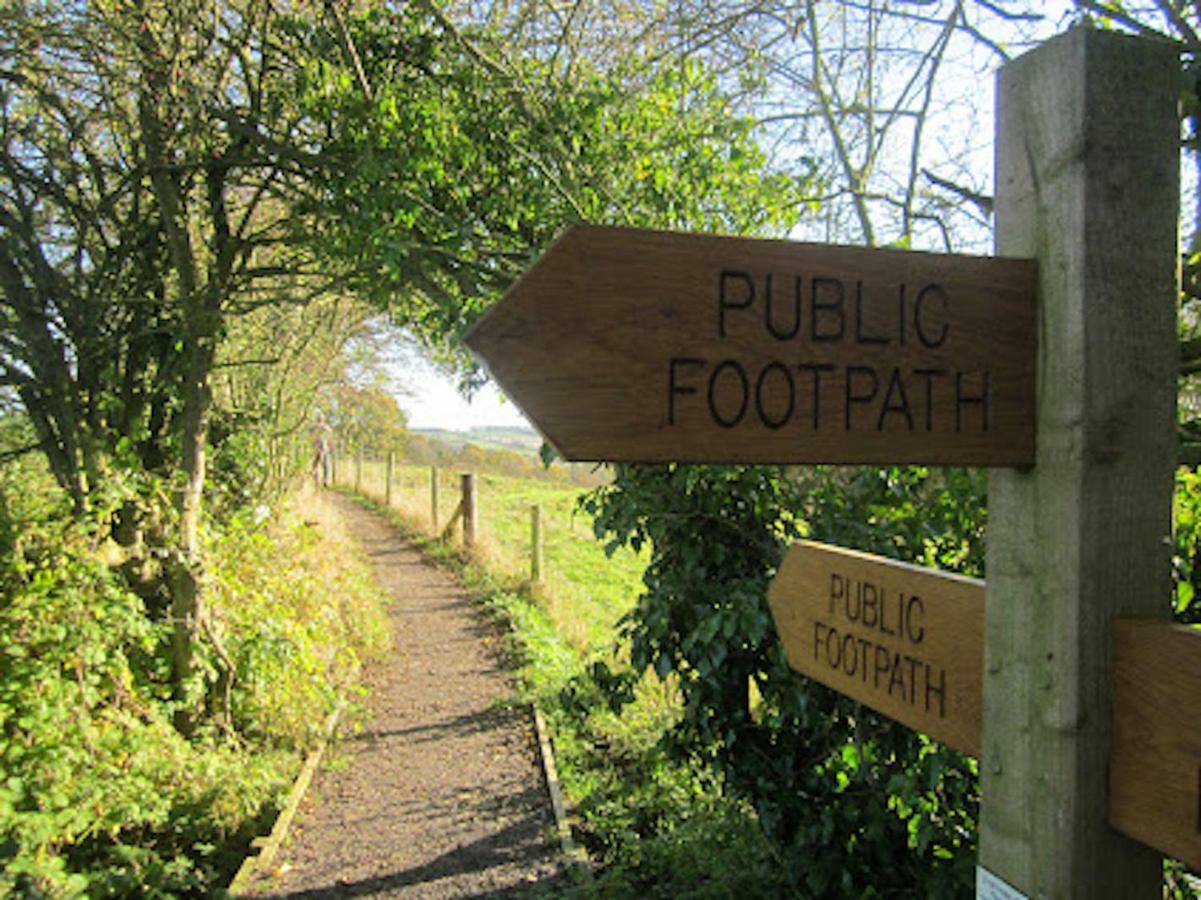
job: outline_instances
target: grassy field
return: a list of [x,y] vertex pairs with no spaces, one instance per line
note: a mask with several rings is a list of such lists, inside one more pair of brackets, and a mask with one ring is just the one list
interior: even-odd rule
[[[531,507],[540,506],[542,517],[544,584],[528,586],[554,622],[559,635],[585,657],[611,645],[616,621],[633,606],[640,591],[645,560],[625,549],[607,557],[602,544],[593,536],[591,519],[577,508],[584,488],[482,473],[476,476],[478,506],[476,559],[482,566],[508,579],[529,580],[531,563]],[[439,509],[437,530],[431,522],[431,468],[397,464],[394,469],[391,505],[413,526],[431,535],[442,531],[457,506],[461,492],[461,472],[438,470]],[[386,492],[386,463],[364,461],[359,478],[360,491],[382,502]],[[339,484],[354,487],[355,472],[351,469],[338,473]]]

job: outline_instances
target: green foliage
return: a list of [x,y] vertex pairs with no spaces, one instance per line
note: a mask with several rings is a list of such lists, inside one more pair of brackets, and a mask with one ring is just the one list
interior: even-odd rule
[[91,550],[93,536],[77,526],[27,522],[19,551],[5,556],[0,579],[4,601],[0,616],[0,751],[4,780],[0,787],[0,890],[6,893],[130,893],[144,883],[149,893],[196,893],[230,862],[219,858],[228,840],[252,826],[259,811],[275,797],[290,775],[290,758],[268,755],[246,755],[222,744],[190,745],[172,727],[166,695],[165,628],[147,618],[141,599],[124,589]]
[[[328,710],[351,695],[356,660],[382,644],[382,614],[360,566],[311,527],[291,520],[266,528],[244,520],[219,537],[208,575],[214,586],[208,624],[237,662],[231,724],[216,707],[190,742],[173,726],[170,626],[127,586],[105,512],[79,519],[67,515],[62,495],[43,489],[34,466],[0,468],[0,497],[5,498],[0,556],[0,894],[35,896],[209,896],[228,878],[248,842],[273,811]],[[220,676],[214,644],[204,644],[202,677]]]
[[510,57],[501,41],[483,30],[460,33],[432,7],[396,13],[374,9],[348,22],[362,64],[363,80],[346,60],[335,38],[304,22],[295,22],[296,40],[314,50],[297,86],[297,103],[311,119],[329,124],[320,143],[322,156],[342,163],[316,174],[338,213],[310,235],[331,265],[356,272],[355,288],[398,316],[420,340],[452,354],[463,331],[565,225],[580,221],[709,228],[722,231],[783,230],[790,224],[798,180],[764,174],[765,160],[752,139],[750,123],[734,115],[711,73],[693,62],[656,68],[627,59],[600,70],[581,59],[567,74],[535,56]]
[[324,395],[322,405],[329,423],[336,435],[335,443],[347,458],[360,453],[367,459],[385,460],[390,451],[401,457],[409,441],[406,416],[392,396],[378,388],[359,388],[344,385],[330,390]]
[[984,577],[987,475],[983,470],[896,466],[885,468],[842,469],[829,467],[799,470],[794,474],[801,499],[800,513],[806,523],[807,535],[813,539],[975,577]]
[[212,574],[214,616],[229,636],[227,649],[239,673],[232,690],[233,727],[237,733],[260,744],[308,748],[318,739],[325,715],[357,694],[358,675],[363,661],[379,655],[388,645],[387,621],[369,571],[356,557],[357,551],[343,539],[335,540],[322,531],[339,528],[337,519],[322,518],[311,524],[288,516],[284,525],[265,530],[246,517],[236,522],[215,542],[214,553],[220,564]]
[[1173,614],[1178,621],[1188,624],[1201,624],[1201,474],[1192,469],[1182,468],[1177,470],[1174,504],[1174,527],[1175,549],[1173,557],[1174,594],[1173,599]]
[[[714,763],[728,793],[752,803],[794,889],[813,896],[961,896],[971,892],[977,794],[974,763],[790,671],[771,623],[764,595],[788,540],[804,532],[820,540],[854,545],[900,557],[978,571],[982,475],[914,469],[821,471],[804,476],[770,467],[619,467],[613,486],[596,491],[588,503],[610,545],[653,546],[643,597],[622,628],[634,669],[677,679],[684,706],[670,743],[676,754]],[[749,686],[753,682],[761,703],[752,707]]]

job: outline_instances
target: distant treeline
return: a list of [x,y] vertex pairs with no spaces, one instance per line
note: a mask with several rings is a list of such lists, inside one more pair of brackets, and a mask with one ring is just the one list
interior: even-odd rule
[[487,446],[476,443],[468,436],[458,445],[439,437],[410,432],[403,459],[413,464],[489,472],[502,475],[591,486],[596,486],[609,481],[608,468],[589,463],[568,463],[556,459],[546,466],[536,450],[505,449],[496,445]]

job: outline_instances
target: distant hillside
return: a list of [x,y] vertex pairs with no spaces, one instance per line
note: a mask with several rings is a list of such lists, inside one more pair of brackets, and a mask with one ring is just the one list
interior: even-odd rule
[[543,465],[540,454],[543,439],[530,429],[506,427],[485,427],[463,432],[440,429],[411,429],[413,438],[407,447],[406,456],[411,464],[461,465],[479,471],[489,471],[498,474],[554,481],[564,481],[587,487],[606,483],[609,472],[591,464],[577,464],[556,460],[548,467]]
[[412,429],[413,433],[434,439],[453,447],[460,448],[465,445],[479,446],[483,449],[507,450],[533,456],[537,456],[542,443],[541,437],[532,430],[512,427],[482,427],[463,432],[438,429]]

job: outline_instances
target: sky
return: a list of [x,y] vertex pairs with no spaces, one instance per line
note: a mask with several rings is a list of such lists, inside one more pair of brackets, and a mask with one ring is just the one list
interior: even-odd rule
[[403,390],[396,392],[397,402],[408,416],[408,426],[412,429],[439,429],[463,431],[481,427],[531,427],[515,404],[510,401],[491,382],[476,393],[471,401],[466,400],[458,390],[455,380],[438,370],[415,344],[410,344],[396,364],[395,380]]

